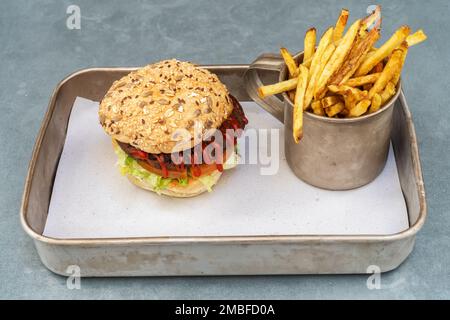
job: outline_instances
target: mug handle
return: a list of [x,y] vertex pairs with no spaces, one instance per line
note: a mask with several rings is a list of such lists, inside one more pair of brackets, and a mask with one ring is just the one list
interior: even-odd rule
[[274,95],[262,99],[258,94],[258,87],[263,86],[260,76],[258,74],[258,70],[272,71],[278,73],[280,73],[284,65],[284,61],[279,55],[267,53],[259,56],[252,63],[244,75],[244,83],[249,97],[281,122],[284,123],[284,102]]

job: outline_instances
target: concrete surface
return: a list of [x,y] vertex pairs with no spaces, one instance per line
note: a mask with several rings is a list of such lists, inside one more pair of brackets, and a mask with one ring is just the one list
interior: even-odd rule
[[[32,242],[21,229],[18,214],[25,176],[34,141],[50,95],[58,81],[74,70],[97,66],[135,66],[171,57],[207,64],[248,63],[261,52],[276,52],[281,44],[294,51],[301,50],[305,30],[312,25],[318,27],[320,33],[334,21],[341,7],[350,8],[352,18],[365,14],[368,3],[357,1],[209,1],[178,0],[174,1],[10,1],[1,2],[0,19],[0,56],[2,64],[0,71],[0,133],[1,139],[0,172],[3,182],[0,187],[0,298],[225,298],[450,298],[450,231],[449,198],[450,162],[449,57],[450,51],[448,27],[449,1],[382,1],[384,40],[401,24],[408,24],[414,29],[423,28],[429,36],[427,43],[413,48],[408,56],[403,78],[405,92],[413,114],[420,145],[420,151],[428,198],[429,214],[426,224],[418,236],[415,249],[407,261],[395,271],[381,275],[381,290],[367,290],[365,276],[294,276],[150,278],[82,279],[80,290],[67,290],[65,278],[52,274],[40,262]],[[66,8],[72,4],[80,5],[82,18],[80,31],[66,28]]]

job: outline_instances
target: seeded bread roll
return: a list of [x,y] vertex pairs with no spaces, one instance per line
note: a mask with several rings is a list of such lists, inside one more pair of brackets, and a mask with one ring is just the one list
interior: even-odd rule
[[[204,138],[210,129],[217,129],[233,110],[233,104],[228,95],[228,91],[215,74],[187,62],[182,62],[172,59],[149,65],[130,73],[119,80],[115,81],[100,103],[99,116],[100,123],[107,134],[119,141],[130,144],[135,147],[146,152],[155,154],[176,152],[192,148],[194,144],[194,127]],[[183,136],[176,129],[186,129],[193,138],[186,143],[182,144]]]

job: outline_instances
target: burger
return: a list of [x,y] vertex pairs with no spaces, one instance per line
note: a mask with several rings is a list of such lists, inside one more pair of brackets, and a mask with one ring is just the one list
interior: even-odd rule
[[240,104],[228,91],[225,85],[212,73],[191,63],[172,59],[149,65],[132,72],[113,83],[99,105],[99,121],[105,132],[111,136],[114,150],[117,155],[120,172],[136,185],[147,190],[174,197],[192,197],[211,190],[221,176],[223,171],[234,167],[238,160],[236,141],[248,122]]

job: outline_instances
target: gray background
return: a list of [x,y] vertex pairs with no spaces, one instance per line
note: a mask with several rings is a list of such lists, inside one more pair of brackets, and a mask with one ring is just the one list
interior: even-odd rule
[[[248,63],[262,52],[276,52],[281,44],[295,52],[302,49],[303,35],[308,26],[316,26],[321,33],[335,21],[341,7],[350,8],[351,19],[364,15],[368,2],[352,1],[241,1],[94,1],[9,1],[0,3],[0,56],[2,64],[0,71],[1,100],[0,135],[1,139],[0,174],[3,182],[0,186],[0,298],[267,298],[449,298],[450,290],[449,209],[450,148],[449,73],[448,58],[450,54],[448,26],[449,1],[382,1],[384,40],[400,25],[408,24],[414,29],[423,28],[430,37],[427,42],[411,49],[404,72],[404,89],[413,114],[420,145],[420,151],[428,199],[429,217],[417,240],[415,249],[407,261],[396,270],[382,275],[382,290],[367,290],[365,275],[329,276],[190,277],[97,279],[82,279],[82,290],[67,290],[64,278],[51,273],[41,264],[32,242],[21,230],[18,211],[26,172],[35,138],[52,90],[59,81],[74,70],[97,66],[139,66],[161,59],[173,57],[205,64]],[[74,3],[81,7],[81,30],[67,30],[66,25],[66,7]]]

